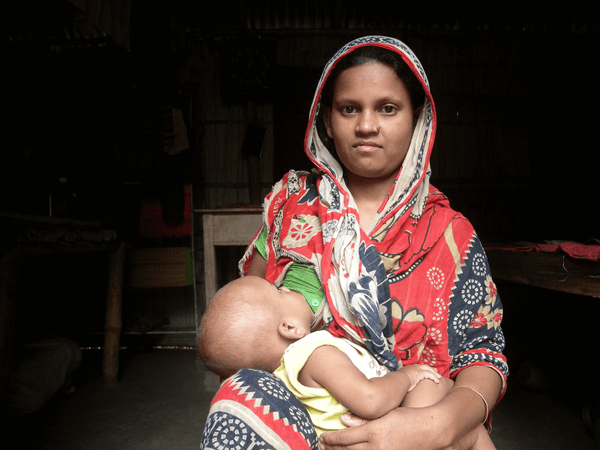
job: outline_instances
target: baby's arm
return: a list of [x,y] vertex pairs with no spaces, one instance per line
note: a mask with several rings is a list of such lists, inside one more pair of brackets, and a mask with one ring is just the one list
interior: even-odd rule
[[310,356],[299,374],[299,380],[303,385],[311,387],[322,387],[326,389],[351,412],[365,419],[372,419],[380,417],[400,405],[405,395],[417,385],[419,381],[428,378],[437,383],[441,377],[433,367],[421,365],[408,366],[398,371],[389,373],[383,377],[379,378],[367,379],[361,371],[356,368],[348,356],[337,348],[327,344],[316,349]]

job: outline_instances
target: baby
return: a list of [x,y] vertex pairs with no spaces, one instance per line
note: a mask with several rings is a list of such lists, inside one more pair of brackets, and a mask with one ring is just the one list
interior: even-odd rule
[[[434,368],[424,365],[409,365],[391,373],[365,349],[345,339],[336,338],[326,331],[309,332],[314,313],[301,293],[278,287],[261,278],[248,276],[233,281],[220,290],[212,300],[203,318],[198,343],[200,357],[209,369],[223,378],[231,376],[243,367],[274,372],[305,405],[319,435],[323,432],[346,427],[340,421],[341,414],[350,411],[365,419],[378,418],[400,405],[407,406],[426,406],[439,401],[450,389],[452,382],[442,377]],[[414,389],[424,379],[432,380],[423,389]]]

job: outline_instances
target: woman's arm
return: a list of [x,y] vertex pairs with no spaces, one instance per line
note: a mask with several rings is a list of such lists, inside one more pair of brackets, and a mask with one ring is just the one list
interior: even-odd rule
[[267,262],[259,252],[255,252],[253,256],[247,271],[246,276],[257,276],[265,279],[266,273]]
[[[406,449],[425,449],[430,450],[448,448],[465,434],[483,423],[486,409],[481,397],[470,389],[455,388],[443,399],[435,405],[423,408],[397,408],[385,416],[362,425],[355,426],[365,421],[356,418],[342,419],[350,428],[321,435],[322,450],[330,450],[353,449],[351,450],[374,449],[401,450]],[[457,375],[454,386],[467,386],[480,392],[490,405],[494,405],[501,390],[501,378],[495,370],[484,366],[472,366],[465,369]],[[461,447],[451,446],[457,450]]]
[[[497,371],[488,366],[477,365],[466,368],[456,376],[454,387],[448,396],[449,409],[450,414],[454,408],[458,408],[462,409],[467,417],[462,417],[463,420],[453,424],[448,431],[454,430],[453,436],[456,440],[466,433],[470,431],[478,425],[487,421],[491,409],[496,403],[501,393],[502,387],[502,379]],[[480,394],[485,398],[485,402],[481,399]],[[467,389],[460,388],[465,386]]]

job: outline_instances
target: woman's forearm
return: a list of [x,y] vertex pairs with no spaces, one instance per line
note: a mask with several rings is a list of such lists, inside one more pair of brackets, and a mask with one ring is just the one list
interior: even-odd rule
[[439,418],[442,435],[448,440],[447,445],[451,445],[467,433],[474,429],[486,420],[489,413],[500,395],[502,387],[502,381],[500,376],[494,369],[484,366],[472,366],[460,372],[455,379],[455,386],[448,395],[434,407]]
[[362,425],[363,420],[342,415],[342,422],[350,428],[322,434],[321,438],[322,448],[328,450],[338,450],[352,448],[419,450],[434,449],[460,448],[459,440],[482,423],[485,415],[485,404],[479,395],[470,390],[474,389],[482,394],[491,408],[495,403],[501,391],[502,382],[500,377],[492,368],[481,366],[474,366],[463,370],[456,378],[454,386],[468,386],[472,389],[457,388],[435,405],[421,408],[399,407],[385,416]]

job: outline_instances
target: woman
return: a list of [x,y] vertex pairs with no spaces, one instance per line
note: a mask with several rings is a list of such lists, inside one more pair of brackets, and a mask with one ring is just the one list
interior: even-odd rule
[[[355,40],[341,49],[326,66],[313,102],[304,148],[317,170],[310,174],[291,171],[275,187],[264,203],[264,226],[248,249],[240,264],[243,273],[261,276],[278,285],[291,278],[314,285],[310,278],[316,275],[326,297],[315,308],[314,329],[325,327],[335,335],[362,340],[381,363],[393,370],[401,364],[423,363],[435,366],[441,374],[455,380],[455,388],[439,404],[419,409],[398,408],[380,419],[365,423],[353,416],[347,418],[348,429],[321,435],[322,449],[458,448],[460,438],[483,422],[490,423],[489,413],[505,392],[508,369],[502,351],[505,343],[500,327],[502,309],[480,241],[467,219],[450,208],[446,197],[429,184],[429,161],[436,129],[435,108],[424,71],[414,54],[402,42],[388,37],[372,36]],[[258,402],[261,407],[270,402],[269,414],[254,413],[243,422],[267,429],[274,437],[259,433],[272,447],[283,448],[278,440],[286,433],[264,416],[285,414],[285,405],[272,405],[273,391]],[[227,400],[229,418],[240,418],[241,402],[232,392],[249,389],[255,374],[241,373],[216,396],[213,408]],[[215,429],[225,430],[212,413],[205,428],[205,443]],[[315,446],[314,435],[302,432],[306,446]],[[296,428],[305,429],[298,420]],[[301,448],[295,442],[289,448]]]

